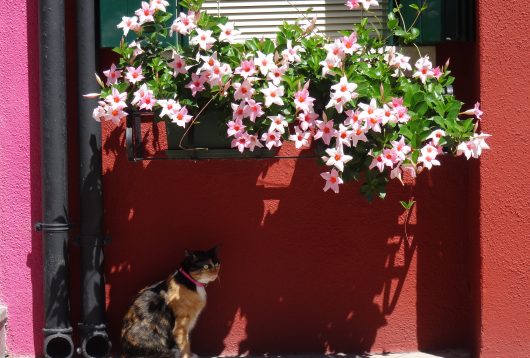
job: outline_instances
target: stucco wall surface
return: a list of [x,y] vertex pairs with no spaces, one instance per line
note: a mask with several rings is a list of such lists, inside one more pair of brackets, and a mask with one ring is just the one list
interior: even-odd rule
[[490,141],[492,149],[481,163],[481,210],[480,219],[482,254],[482,357],[528,357],[530,353],[530,251],[530,213],[529,209],[530,193],[530,163],[527,151],[527,134],[530,129],[530,87],[527,76],[530,56],[530,9],[526,1],[516,1],[504,6],[495,0],[479,0],[481,101],[487,114],[483,122],[483,130],[494,135]]
[[39,353],[40,333],[42,326],[42,286],[40,237],[32,233],[32,225],[39,213],[40,201],[38,153],[39,148],[38,60],[37,22],[36,17],[37,1],[27,1],[8,0],[0,2],[0,89],[1,102],[0,107],[0,299],[9,309],[7,345],[10,353],[17,355],[28,355]]

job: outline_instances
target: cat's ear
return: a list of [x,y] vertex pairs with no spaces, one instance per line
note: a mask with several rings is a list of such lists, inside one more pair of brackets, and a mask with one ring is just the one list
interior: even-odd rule
[[195,258],[195,256],[193,252],[187,249],[185,249],[185,257],[190,258]]
[[219,247],[220,246],[216,245],[208,251],[210,252],[210,253],[214,255],[217,255],[219,251]]

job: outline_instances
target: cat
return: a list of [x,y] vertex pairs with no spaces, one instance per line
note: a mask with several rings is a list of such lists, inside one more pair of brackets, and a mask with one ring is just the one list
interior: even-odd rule
[[185,257],[179,269],[166,280],[145,288],[139,292],[124,318],[121,339],[123,353],[127,356],[134,357],[156,357],[195,358],[195,354],[191,353],[189,335],[206,303],[206,296],[205,285],[217,279],[220,268],[220,263],[217,255],[218,249],[215,247],[206,251],[185,251]]

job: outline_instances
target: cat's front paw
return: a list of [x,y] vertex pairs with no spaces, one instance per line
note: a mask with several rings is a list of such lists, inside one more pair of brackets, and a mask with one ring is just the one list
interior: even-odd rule
[[183,354],[182,354],[181,358],[198,358],[200,357],[196,354],[192,353],[185,353]]

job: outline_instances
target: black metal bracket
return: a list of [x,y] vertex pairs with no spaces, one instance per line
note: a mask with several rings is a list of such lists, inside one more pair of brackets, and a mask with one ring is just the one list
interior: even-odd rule
[[35,230],[41,232],[39,231],[58,232],[65,232],[70,230],[73,226],[73,224],[69,223],[47,223],[37,222],[35,226]]
[[[80,235],[75,238],[74,242],[76,245],[83,246],[98,246],[105,245],[109,244],[112,240],[110,236],[85,235]],[[86,239],[90,239],[91,244],[87,244],[88,240],[84,240]]]
[[133,112],[127,116],[126,125],[126,141],[127,157],[129,161],[136,161],[140,158],[143,158],[143,153],[141,137],[141,117],[140,112]]
[[73,332],[73,331],[72,327],[68,327],[66,328],[43,328],[42,330],[46,335],[53,334],[69,334]]

